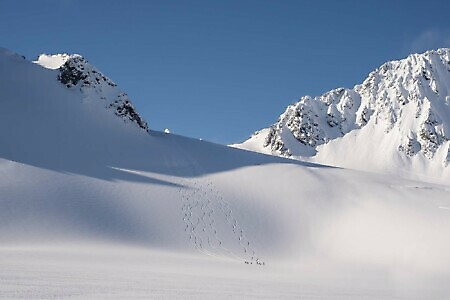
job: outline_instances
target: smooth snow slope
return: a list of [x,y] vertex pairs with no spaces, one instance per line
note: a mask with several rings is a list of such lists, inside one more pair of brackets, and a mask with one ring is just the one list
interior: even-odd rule
[[0,297],[30,299],[69,298],[92,299],[154,298],[207,299],[247,298],[298,299],[424,299],[449,298],[450,292],[447,282],[450,278],[450,186],[424,183],[267,156],[164,133],[146,132],[114,115],[101,102],[77,89],[69,89],[55,80],[58,71],[43,68],[5,50],[0,50],[0,208]]

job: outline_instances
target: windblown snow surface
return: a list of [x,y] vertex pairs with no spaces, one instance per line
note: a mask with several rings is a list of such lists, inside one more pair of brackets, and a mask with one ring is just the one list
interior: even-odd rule
[[5,49],[0,52],[0,298],[7,299],[272,299],[444,299],[450,296],[450,186],[297,161],[254,153],[170,134],[143,130],[134,123],[117,116],[107,107],[98,90],[80,89],[78,85],[69,88],[56,80],[59,72],[55,62],[48,63],[52,69],[31,63]]

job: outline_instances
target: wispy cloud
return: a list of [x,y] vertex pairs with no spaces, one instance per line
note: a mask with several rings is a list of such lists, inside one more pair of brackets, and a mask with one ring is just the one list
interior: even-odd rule
[[434,29],[430,29],[423,32],[419,35],[411,42],[409,44],[406,48],[408,48],[408,52],[412,53],[417,52],[423,52],[427,50],[448,47],[450,47],[450,31],[445,32],[440,30]]

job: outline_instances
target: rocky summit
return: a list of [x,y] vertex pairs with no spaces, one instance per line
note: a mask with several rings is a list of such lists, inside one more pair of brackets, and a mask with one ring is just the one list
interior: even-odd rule
[[147,123],[138,113],[126,93],[121,91],[113,81],[101,73],[98,69],[93,66],[83,57],[77,54],[70,55],[66,54],[48,55],[43,54],[38,57],[37,63],[45,67],[53,69],[57,68],[59,72],[56,79],[62,84],[71,89],[79,89],[85,96],[85,98],[95,98],[105,102],[104,105],[105,107],[113,110],[116,115],[120,117],[126,122],[130,122],[134,123],[145,131],[149,131]]
[[413,54],[401,60],[387,62],[377,69],[371,72],[363,82],[352,89],[344,88],[336,88],[317,97],[306,96],[288,107],[275,124],[254,134],[251,138],[237,147],[288,157],[299,158],[342,166],[373,170],[373,166],[390,168],[395,167],[415,168],[419,165],[431,165],[435,168],[446,169],[450,160],[449,140],[450,136],[450,49],[439,49],[419,54]]

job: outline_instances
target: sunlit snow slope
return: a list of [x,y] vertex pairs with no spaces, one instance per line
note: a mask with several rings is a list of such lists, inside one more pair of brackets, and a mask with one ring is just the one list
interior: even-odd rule
[[93,88],[82,81],[68,86],[57,79],[62,70],[53,62],[46,67],[32,63],[6,50],[0,50],[0,298],[151,298],[239,298],[344,299],[443,298],[450,296],[450,186],[418,182],[273,157],[173,135],[144,130],[136,112],[124,116],[109,105],[118,94],[101,84]]
[[276,123],[269,128],[257,132],[248,140],[237,147],[256,151],[356,169],[395,174],[434,181],[447,182],[450,178],[450,49],[440,49],[419,54],[413,54],[402,60],[387,62],[369,74],[363,83],[351,89],[340,88],[332,90],[318,97],[302,97],[299,102],[289,106]]

